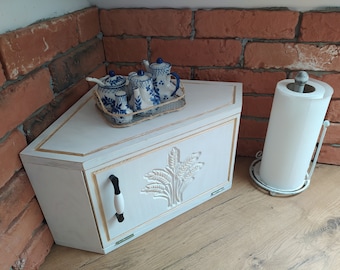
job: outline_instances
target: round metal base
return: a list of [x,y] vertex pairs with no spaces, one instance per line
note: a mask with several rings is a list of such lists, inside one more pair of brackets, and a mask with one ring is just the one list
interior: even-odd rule
[[249,170],[250,175],[254,183],[261,188],[267,191],[268,191],[271,196],[290,196],[298,194],[307,189],[310,184],[310,177],[309,179],[307,174],[306,179],[302,187],[296,190],[289,191],[285,190],[277,189],[269,186],[262,181],[260,175],[259,171],[261,160],[261,158],[254,160],[251,164]]

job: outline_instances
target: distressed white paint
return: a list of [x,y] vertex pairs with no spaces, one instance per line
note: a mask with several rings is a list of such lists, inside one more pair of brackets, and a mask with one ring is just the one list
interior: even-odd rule
[[142,1],[134,0],[79,0],[75,1],[63,0],[27,0],[23,1],[19,0],[1,0],[0,7],[0,34],[12,30],[19,28],[24,27],[37,21],[43,19],[60,16],[92,5],[107,9],[116,8],[190,8],[194,9],[201,8],[254,8],[277,7],[287,7],[292,10],[298,10],[303,11],[315,9],[323,9],[326,7],[340,7],[339,0],[304,0],[300,1],[292,0],[229,0],[212,0],[208,1],[204,0],[146,0]]
[[[113,128],[104,119],[96,107],[91,90],[28,146],[20,155],[48,224],[57,244],[103,253],[110,252],[146,232],[208,200],[231,187],[242,100],[242,85],[237,83],[192,81],[182,80],[185,89],[186,105],[180,111],[171,113],[125,128]],[[114,189],[109,178],[112,173],[119,178],[119,186],[124,198],[124,221],[120,223],[114,214],[120,211],[116,208]],[[169,196],[176,197],[176,200],[168,200]]]

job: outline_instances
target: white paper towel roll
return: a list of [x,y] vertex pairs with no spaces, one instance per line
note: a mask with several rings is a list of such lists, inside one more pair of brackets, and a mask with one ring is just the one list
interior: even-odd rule
[[273,188],[284,191],[293,191],[299,189],[304,185],[305,179],[322,124],[334,89],[327,84],[313,79],[308,81],[305,89],[316,89],[308,93],[298,93],[288,89],[295,81],[291,79],[278,82],[276,88],[265,141],[259,173],[263,182],[267,185]]

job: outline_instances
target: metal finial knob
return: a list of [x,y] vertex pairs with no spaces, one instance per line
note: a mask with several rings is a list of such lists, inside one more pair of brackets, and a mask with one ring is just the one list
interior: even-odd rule
[[303,93],[305,84],[308,82],[309,78],[309,76],[307,72],[303,71],[299,71],[296,76],[295,78],[294,91],[296,92]]

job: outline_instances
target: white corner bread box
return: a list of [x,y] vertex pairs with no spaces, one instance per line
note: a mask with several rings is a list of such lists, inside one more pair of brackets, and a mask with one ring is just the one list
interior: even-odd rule
[[186,104],[181,110],[163,115],[126,128],[114,128],[108,123],[95,105],[92,89],[20,153],[21,158],[56,244],[105,254],[219,194],[231,188],[242,101],[242,83],[213,82],[182,80],[185,91]]

